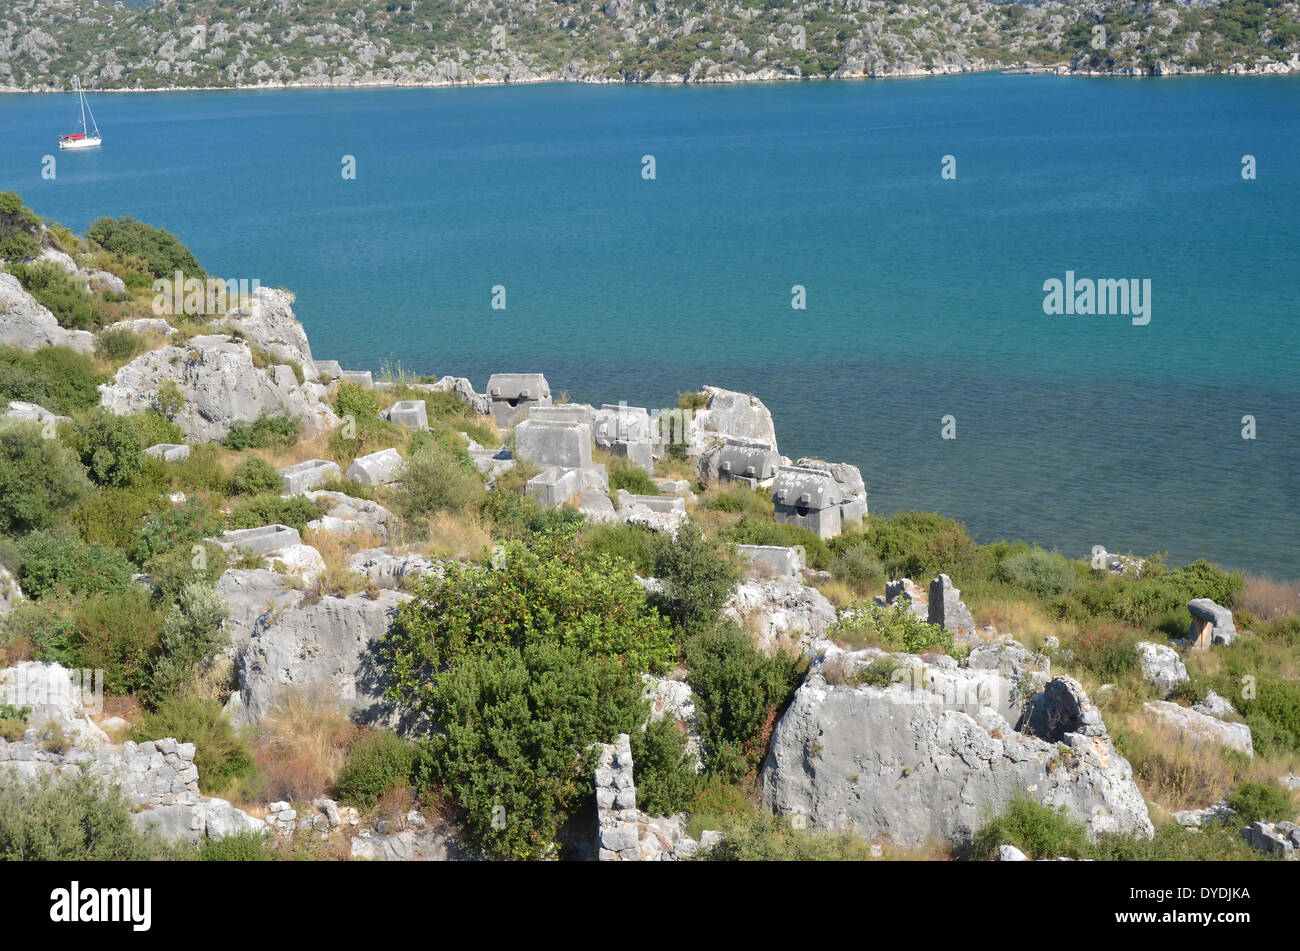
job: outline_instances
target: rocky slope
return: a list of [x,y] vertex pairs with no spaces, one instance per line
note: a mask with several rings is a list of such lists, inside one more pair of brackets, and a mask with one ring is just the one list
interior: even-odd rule
[[602,4],[421,0],[393,5],[356,5],[327,0],[309,5],[278,0],[236,4],[213,0],[178,5],[154,3],[98,3],[93,0],[15,0],[0,17],[0,87],[25,90],[64,90],[75,75],[90,89],[133,89],[305,85],[432,85],[544,81],[728,82],[808,77],[839,78],[923,75],[996,68],[1050,68],[1066,72],[1136,75],[1194,72],[1288,72],[1300,69],[1297,3],[1262,5],[1239,0],[1185,4],[1164,0],[1135,6],[1110,0],[1036,3],[942,2],[921,6],[889,0],[753,5],[717,0],[688,4],[666,0],[610,0]]

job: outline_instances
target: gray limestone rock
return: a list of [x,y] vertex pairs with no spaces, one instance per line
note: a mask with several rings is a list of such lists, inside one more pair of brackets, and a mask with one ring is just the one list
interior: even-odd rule
[[1186,668],[1178,654],[1173,648],[1148,642],[1141,642],[1136,645],[1141,673],[1147,681],[1168,693],[1175,689],[1178,684],[1185,682],[1189,679]]
[[1244,723],[1232,722],[1166,701],[1153,701],[1145,704],[1144,709],[1158,724],[1174,732],[1187,742],[1193,744],[1215,744],[1237,750],[1249,756],[1253,756],[1252,730]]
[[61,328],[53,314],[23,289],[17,277],[5,272],[0,272],[0,345],[15,346],[29,351],[49,346],[65,346],[83,353],[93,353],[95,338],[90,332]]

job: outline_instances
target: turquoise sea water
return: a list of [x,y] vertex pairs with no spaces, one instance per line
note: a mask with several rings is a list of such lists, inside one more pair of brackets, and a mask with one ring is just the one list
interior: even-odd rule
[[[1300,463],[1300,78],[1103,80],[973,74],[943,79],[690,88],[542,86],[414,90],[311,90],[96,96],[91,100],[107,145],[94,153],[59,156],[55,181],[41,179],[41,160],[77,112],[71,97],[0,95],[0,189],[15,188],[39,212],[81,231],[98,216],[128,214],[177,232],[213,273],[292,288],[316,356],[370,369],[398,359],[405,370],[466,375],[482,390],[491,371],[540,370],[573,400],[663,406],[706,382],[756,393],[772,408],[783,454],[817,454],[861,465],[875,510],[934,509],[962,519],[981,539],[1024,538],[1082,557],[1093,543],[1298,577]],[[1044,315],[1042,282],[1070,270],[1081,277],[1151,279],[1151,324],[1133,327],[1128,317]],[[807,287],[807,310],[791,310],[791,286]],[[490,309],[492,286],[506,286],[507,310]],[[1243,415],[1256,416],[1258,439],[1241,439]],[[941,417],[956,417],[957,439],[940,439]],[[1256,156],[1258,179],[1242,180],[1244,154]],[[957,179],[940,179],[942,156],[956,158]],[[343,155],[356,156],[356,180],[341,177]],[[655,156],[656,179],[642,179],[642,156]]]

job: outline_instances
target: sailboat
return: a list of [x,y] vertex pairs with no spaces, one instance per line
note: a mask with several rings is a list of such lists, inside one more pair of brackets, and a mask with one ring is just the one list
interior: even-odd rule
[[[80,97],[81,115],[81,132],[60,136],[58,141],[60,150],[79,150],[99,147],[102,143],[100,132],[78,81],[74,79],[73,83]],[[86,126],[88,113],[90,118],[90,127]],[[88,130],[93,127],[93,134]]]

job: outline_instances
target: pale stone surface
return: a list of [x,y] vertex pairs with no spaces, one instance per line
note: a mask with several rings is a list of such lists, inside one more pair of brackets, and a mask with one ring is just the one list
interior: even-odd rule
[[1136,645],[1141,672],[1145,680],[1168,693],[1175,689],[1178,684],[1185,682],[1189,679],[1185,665],[1173,648],[1148,642],[1141,642]]
[[713,386],[703,386],[703,392],[709,397],[705,408],[695,412],[691,419],[689,442],[691,453],[697,454],[720,437],[730,436],[762,443],[774,449],[778,449],[774,425],[770,412],[758,397]]
[[56,414],[37,404],[21,401],[9,401],[7,407],[6,418],[35,422],[43,424],[50,422],[59,423],[71,422],[71,417]]
[[390,484],[397,479],[403,460],[397,449],[389,448],[355,459],[346,472],[347,478],[365,485],[377,485]]
[[8,272],[0,272],[0,345],[16,346],[30,351],[49,346],[65,346],[83,353],[93,352],[95,337],[89,332],[61,328],[53,314],[23,289],[18,279]]
[[341,472],[336,462],[322,459],[311,459],[282,468],[278,471],[284,482],[284,490],[286,494],[299,494],[318,487],[331,479],[340,479]]
[[1245,723],[1229,722],[1207,714],[1166,701],[1153,701],[1145,704],[1145,710],[1161,725],[1176,732],[1190,744],[1218,744],[1253,756],[1252,732]]
[[356,498],[339,492],[316,490],[302,493],[310,500],[329,505],[324,515],[307,523],[307,528],[341,537],[349,537],[359,533],[376,537],[381,542],[386,542],[396,522],[396,516],[384,506],[374,501]]
[[95,694],[97,689],[102,690],[102,674],[97,686],[93,673],[70,670],[56,663],[26,661],[0,671],[0,702],[18,708],[31,708],[27,720],[29,731],[41,734],[49,730],[57,730],[69,741],[80,747],[93,748],[107,744],[109,739],[102,729],[91,720],[91,713],[99,713],[96,704],[103,699]]
[[767,580],[750,579],[740,582],[723,610],[741,622],[754,638],[755,647],[770,656],[783,648],[796,654],[803,654],[813,642],[825,636],[838,617],[834,606],[816,589],[786,577]]

